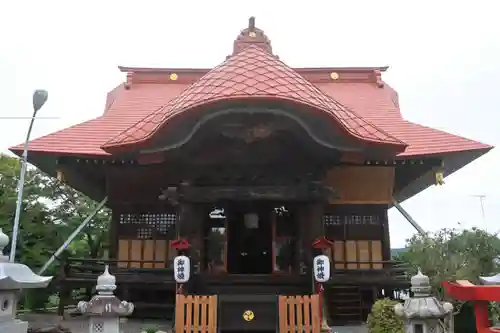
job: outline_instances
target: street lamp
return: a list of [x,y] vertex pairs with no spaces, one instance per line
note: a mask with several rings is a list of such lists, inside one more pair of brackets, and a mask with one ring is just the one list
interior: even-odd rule
[[27,162],[28,146],[29,140],[37,112],[40,110],[47,100],[48,96],[48,92],[45,90],[35,90],[32,100],[33,104],[33,114],[31,119],[24,146],[22,158],[22,163],[20,175],[18,182],[16,208],[14,221],[10,254],[9,261],[14,262],[15,258],[16,248],[19,229],[20,214],[22,205],[22,201],[24,185],[25,174],[27,169]]

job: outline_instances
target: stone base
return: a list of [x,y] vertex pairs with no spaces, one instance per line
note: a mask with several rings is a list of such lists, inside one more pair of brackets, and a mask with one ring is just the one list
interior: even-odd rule
[[16,319],[12,320],[6,321],[0,321],[0,332],[17,333],[27,333],[28,329],[28,322],[26,322]]

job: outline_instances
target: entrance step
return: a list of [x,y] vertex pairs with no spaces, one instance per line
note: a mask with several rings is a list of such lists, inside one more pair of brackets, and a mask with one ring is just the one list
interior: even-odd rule
[[365,308],[368,305],[368,310],[371,306],[371,304],[366,304],[363,299],[364,294],[358,286],[340,285],[333,286],[325,286],[325,299],[329,316],[329,325],[340,325],[355,324],[363,322],[366,318],[367,312]]

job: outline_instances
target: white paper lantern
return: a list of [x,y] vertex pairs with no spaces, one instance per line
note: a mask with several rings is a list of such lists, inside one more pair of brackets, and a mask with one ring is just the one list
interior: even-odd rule
[[190,260],[187,256],[181,255],[182,256],[177,256],[175,257],[173,262],[174,266],[174,278],[177,283],[186,283],[190,278]]
[[313,269],[314,277],[316,281],[321,283],[326,282],[330,279],[330,260],[328,256],[324,255],[317,255],[313,260]]

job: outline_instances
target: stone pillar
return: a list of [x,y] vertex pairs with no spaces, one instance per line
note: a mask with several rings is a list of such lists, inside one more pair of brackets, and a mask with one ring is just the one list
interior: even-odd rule
[[52,277],[44,277],[37,275],[28,267],[24,265],[16,263],[10,263],[7,256],[3,255],[3,249],[8,245],[9,241],[8,236],[4,234],[0,227],[0,332],[17,333],[26,333],[28,329],[28,323],[20,320],[16,318],[16,313],[19,293],[21,289],[46,288],[52,279]]
[[88,316],[89,320],[89,333],[120,333],[120,316],[127,316],[133,313],[134,306],[131,302],[121,301],[113,294],[117,287],[116,286],[116,280],[114,276],[110,274],[108,265],[106,265],[104,273],[98,277],[96,286],[97,294],[88,302],[79,302],[77,308],[82,314]]
[[429,278],[421,273],[420,269],[417,274],[411,278],[411,289],[415,297],[408,298],[404,304],[397,304],[394,309],[397,316],[402,317],[405,323],[405,333],[453,333],[452,317],[453,305],[447,302],[441,302],[431,294],[431,288]]

